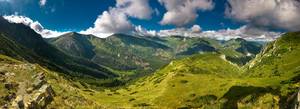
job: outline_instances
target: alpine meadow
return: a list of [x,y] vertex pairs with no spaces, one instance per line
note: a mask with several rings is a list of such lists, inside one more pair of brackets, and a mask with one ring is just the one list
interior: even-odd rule
[[300,109],[300,0],[294,0],[84,0],[0,0],[0,109],[7,109]]

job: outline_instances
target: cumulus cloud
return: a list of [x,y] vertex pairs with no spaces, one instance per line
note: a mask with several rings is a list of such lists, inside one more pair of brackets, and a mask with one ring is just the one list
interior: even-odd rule
[[181,36],[190,37],[194,37],[200,34],[201,32],[201,27],[198,25],[194,25],[190,28],[179,28],[163,30],[155,31],[157,30],[148,30],[139,25],[140,26],[136,26],[133,34],[137,35],[146,36],[159,36],[163,37],[172,36]]
[[206,10],[210,10],[214,8],[214,5],[213,0],[159,0],[160,3],[164,5],[167,11],[164,15],[162,21],[161,19],[160,24],[165,25],[166,25],[170,24],[178,26],[183,26],[189,24],[194,21],[198,16],[197,11],[200,10],[204,11]]
[[150,1],[147,0],[117,0],[116,2],[116,6],[119,10],[120,9],[129,16],[141,19],[150,19],[153,12],[153,11],[148,2]]
[[201,37],[206,37],[215,38],[221,40],[227,40],[237,38],[242,38],[247,40],[258,41],[272,41],[281,36],[282,33],[278,32],[275,32],[260,28],[252,27],[248,25],[246,25],[236,29],[224,29],[216,31],[206,31],[202,33],[201,32]]
[[247,40],[256,41],[272,41],[281,36],[282,34],[283,33],[270,31],[264,28],[258,28],[247,25],[241,27],[237,29],[223,29],[215,31],[201,31],[201,27],[199,25],[195,25],[188,29],[184,28],[179,28],[164,30],[155,31],[153,30],[149,30],[143,29],[140,25],[138,29],[136,29],[136,33],[137,35],[165,37],[171,36],[175,36],[194,37],[201,37],[212,38],[220,40],[228,40],[238,38],[242,38]]
[[296,31],[300,30],[300,21],[299,23],[300,15],[300,1],[298,0],[228,0],[228,6],[227,6],[225,14],[229,17],[237,20],[240,21],[249,23],[249,25],[260,27],[269,27],[277,29],[284,29],[292,31]]
[[12,23],[20,23],[28,26],[43,37],[46,38],[56,37],[61,35],[65,33],[68,33],[66,32],[62,32],[54,31],[46,29],[37,21],[33,21],[33,20],[29,18],[24,16],[11,15],[9,16],[3,16],[5,19]]
[[201,35],[201,27],[198,25],[194,25],[190,28],[178,28],[166,30],[159,30],[161,31],[157,32],[157,35],[162,36],[180,36],[191,37],[195,37],[199,36],[200,33]]
[[87,34],[92,34],[101,37],[105,37],[105,35],[107,35],[115,33],[126,33],[131,32],[135,30],[135,25],[134,25],[130,22],[128,18],[130,17],[140,19],[150,19],[153,12],[153,11],[148,2],[150,2],[147,0],[118,0],[116,1],[116,5],[115,7],[111,7],[108,11],[104,11],[96,20],[93,27],[91,27],[86,30],[80,32],[80,33]]
[[198,25],[193,25],[191,28],[192,32],[195,33],[200,33],[201,31],[201,27]]
[[39,3],[40,6],[45,6],[47,1],[48,0],[40,0]]
[[122,11],[116,8],[112,8],[108,11],[104,11],[103,14],[98,17],[94,24],[94,27],[92,27],[81,33],[88,33],[93,34],[97,36],[104,33],[108,34],[111,33],[125,33],[129,31],[133,30],[133,26],[129,20],[128,21],[127,15],[119,11]]
[[157,36],[157,32],[154,30],[148,30],[144,28],[140,25],[136,26],[135,25],[135,29],[133,33],[133,34],[143,36]]

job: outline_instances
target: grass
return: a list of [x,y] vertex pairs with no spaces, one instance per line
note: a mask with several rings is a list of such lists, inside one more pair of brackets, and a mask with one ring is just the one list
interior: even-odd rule
[[[294,75],[279,76],[268,77],[266,78],[245,76],[244,69],[221,58],[219,54],[210,54],[196,55],[189,58],[186,58],[171,62],[169,65],[163,68],[151,76],[141,79],[134,84],[127,87],[116,90],[108,90],[101,92],[97,92],[92,96],[87,97],[91,98],[102,105],[109,108],[128,108],[136,107],[161,108],[235,108],[233,107],[239,108],[262,107],[274,108],[282,106],[279,100],[285,100],[284,96],[287,96],[294,91],[287,88],[296,88],[297,84],[282,84],[282,81],[291,79]],[[201,70],[193,70],[195,69],[203,69]]]
[[[201,54],[173,61],[169,65],[162,68],[155,73],[147,77],[141,78],[129,86],[116,88],[104,88],[100,90],[95,90],[91,85],[83,83],[77,79],[73,80],[61,76],[56,73],[35,65],[37,69],[32,72],[38,72],[40,71],[47,72],[47,80],[52,86],[56,94],[54,101],[49,106],[49,108],[53,107],[70,108],[142,108],[140,107],[149,108],[231,108],[235,107],[239,108],[260,107],[269,107],[280,106],[279,100],[278,102],[274,98],[283,99],[278,96],[286,96],[291,93],[290,88],[297,87],[297,85],[293,86],[289,84],[282,84],[282,81],[290,80],[294,75],[268,77],[268,78],[245,76],[244,69],[224,59],[221,54],[215,53],[208,53],[206,54]],[[18,64],[16,63],[24,64],[8,57],[2,56],[0,59],[6,61],[0,61],[5,63]],[[130,72],[119,72],[119,74],[125,75],[130,74]],[[18,80],[22,78],[29,78],[21,75]]]
[[[86,84],[87,80],[82,81],[78,78],[71,78],[58,75],[57,73],[43,68],[38,65],[32,65],[36,67],[35,71],[29,70],[24,72],[37,72],[42,71],[47,73],[47,80],[52,86],[56,94],[54,101],[49,106],[49,108],[128,108],[205,108],[211,109],[218,108],[230,109],[239,108],[283,108],[288,105],[287,99],[300,88],[299,78],[300,72],[300,63],[298,59],[294,59],[300,55],[298,43],[294,42],[288,39],[282,38],[275,42],[268,45],[264,51],[254,60],[245,66],[241,67],[229,61],[220,53],[209,53],[199,54],[173,61],[168,65],[158,70],[154,73],[146,77],[143,77],[129,84],[118,86],[112,88],[102,87],[103,83],[111,83],[115,79],[101,80],[102,79],[91,80],[92,83]],[[19,64],[27,64],[25,63],[16,61],[7,57],[0,55],[0,63],[7,63],[12,65]],[[128,72],[118,71],[110,69],[123,77],[134,75],[136,71]],[[18,80],[29,78],[25,75],[19,75]],[[1,86],[0,92],[8,93],[3,91]],[[290,44],[288,47],[284,44]],[[12,72],[18,72],[13,69]],[[295,40],[295,37],[290,37]]]

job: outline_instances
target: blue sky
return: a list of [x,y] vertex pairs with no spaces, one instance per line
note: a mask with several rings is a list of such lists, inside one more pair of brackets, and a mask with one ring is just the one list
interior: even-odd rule
[[[1,10],[5,10],[4,12],[2,11],[1,15],[9,15],[17,13],[20,15],[26,16],[30,18],[35,21],[39,21],[46,28],[62,31],[67,30],[80,30],[85,29],[91,26],[92,26],[98,15],[109,8],[109,6],[112,6],[116,3],[112,0],[89,0],[89,2],[83,2],[83,0],[47,0],[47,1],[45,6],[40,6],[39,1],[40,0],[18,0],[20,1],[14,0],[17,2],[13,2],[8,6],[6,6],[7,8]],[[1,7],[5,7],[3,6],[0,4]]]
[[[39,33],[58,32],[75,31],[89,34],[102,35],[102,33],[128,33],[133,31],[148,34],[156,34],[162,32],[175,32],[184,34],[188,33],[200,32],[208,31],[221,32],[232,35],[247,34],[247,37],[252,36],[270,35],[269,32],[279,32],[296,31],[300,30],[300,22],[298,21],[300,18],[300,2],[296,0],[218,0],[0,0],[0,14],[8,16],[23,16],[33,21],[27,24],[32,27],[37,27],[48,30],[37,32]],[[12,19],[12,17],[8,17],[7,19]],[[23,23],[19,21],[13,21],[16,22]],[[140,26],[140,30],[136,28]],[[227,31],[229,27],[231,30]],[[162,30],[169,30],[167,31],[160,31]]]
[[[30,18],[35,21],[39,21],[46,28],[53,30],[64,31],[68,30],[75,31],[79,31],[91,27],[97,18],[102,12],[107,10],[111,7],[114,7],[116,2],[113,0],[52,0],[47,0],[46,5],[41,7],[39,4],[39,0],[24,0],[22,3],[21,1],[10,4],[12,8],[8,7],[1,12],[2,16],[4,14],[9,15],[17,13],[20,15],[26,16]],[[199,17],[193,24],[197,24],[201,26],[203,30],[215,30],[227,28],[238,28],[241,24],[224,17],[225,0],[218,0],[214,10],[208,12],[198,11]],[[166,10],[158,1],[154,0],[150,0],[149,2],[151,6],[159,10],[159,14],[153,14],[152,19],[148,20],[141,20],[134,18],[130,19],[133,24],[140,25],[148,29],[154,30],[167,29],[176,27],[172,25],[160,25],[158,22],[162,19],[163,15],[166,11]],[[185,25],[190,27],[191,25]]]

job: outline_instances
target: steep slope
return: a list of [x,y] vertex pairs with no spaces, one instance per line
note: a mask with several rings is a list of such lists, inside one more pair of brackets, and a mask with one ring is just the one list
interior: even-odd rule
[[[220,52],[225,54],[228,59],[236,63],[243,65],[251,59],[257,54],[261,47],[259,44],[250,42],[240,39],[242,41],[228,41],[228,43],[224,44],[219,41],[212,39],[207,38],[189,37],[174,36],[166,37],[133,36],[121,34],[115,34],[107,38],[98,38],[92,35],[84,35],[72,32],[61,36],[57,38],[47,39],[49,42],[66,53],[74,56],[81,57],[91,60],[96,63],[107,66],[114,69],[119,70],[131,70],[135,72],[150,72],[154,71],[170,62],[171,60],[184,57],[195,54],[209,52]],[[239,52],[238,49],[243,49],[244,51]],[[239,60],[241,59],[245,59],[241,62]],[[250,56],[246,55],[253,54]]]
[[57,72],[53,72],[42,67],[38,65],[19,61],[6,56],[0,55],[0,108],[6,109],[7,108],[11,109],[28,108],[36,109],[45,108],[103,108],[95,102],[86,97],[85,93],[87,92],[91,93],[92,92],[88,89],[89,85],[87,84],[81,84],[77,81],[70,80],[62,76],[59,76]]
[[[97,54],[93,60],[101,62],[101,61],[106,62],[108,61],[106,60],[113,60],[116,62],[110,61],[109,62],[110,66],[116,66],[124,70],[128,69],[133,70],[139,69],[137,70],[148,70],[153,71],[163,65],[167,64],[167,63],[171,58],[168,52],[169,48],[166,46],[162,44],[151,41],[141,37],[138,37],[120,34],[116,34],[106,38],[103,43],[102,41],[104,40],[95,40],[91,42],[96,46],[96,50]],[[121,67],[125,66],[125,68]]]
[[49,42],[53,43],[57,46],[59,46],[59,49],[66,52],[67,53],[74,56],[87,58],[90,59],[95,55],[94,50],[93,52],[94,47],[90,42],[87,37],[82,37],[82,35],[74,32],[69,33],[65,34],[59,38],[48,39],[49,41]]
[[71,57],[62,52],[49,44],[38,34],[28,27],[22,24],[16,24],[10,23],[4,19],[5,18],[0,17],[0,40],[2,41],[0,49],[0,53],[16,58],[20,60],[24,60],[28,61],[32,63],[37,63],[46,67],[69,74],[76,75],[88,75],[100,78],[110,77],[115,76],[110,71],[96,64],[84,59],[77,58]]
[[168,52],[169,48],[162,44],[154,42],[144,38],[120,34],[116,34],[104,39],[96,37],[91,35],[83,35],[76,33],[68,33],[57,38],[47,39],[53,45],[71,55],[88,59],[96,63],[110,67],[114,69],[121,70],[126,70],[149,71],[153,71],[163,65],[167,64],[170,59]]
[[[135,107],[152,108],[222,108],[226,109],[249,108],[291,108],[295,103],[296,96],[300,86],[299,59],[294,58],[300,55],[298,51],[299,36],[299,33],[288,33],[280,38],[276,41],[269,44],[259,56],[246,66],[240,67],[227,60],[226,59],[224,54],[220,53],[204,53],[181,59],[172,62],[152,75],[140,79],[130,86],[116,90],[108,90],[96,93],[96,94],[90,98],[93,99],[103,106],[110,108],[131,108]],[[267,69],[279,68],[278,72],[274,76],[273,72]]]
[[220,51],[225,54],[227,59],[242,66],[243,65],[244,65],[252,59],[255,58],[256,54],[260,53],[261,49],[262,49],[263,45],[257,42],[246,41],[246,40],[239,38],[235,39],[233,39],[223,42],[223,46]]
[[292,33],[287,33],[277,40],[273,42],[268,44],[264,50],[259,54],[258,54],[257,58],[248,64],[248,69],[251,69],[246,73],[250,76],[257,77],[275,77],[292,76],[298,73],[300,62],[298,58],[300,54],[300,44],[299,46],[300,38],[300,34],[299,32],[296,32]]

